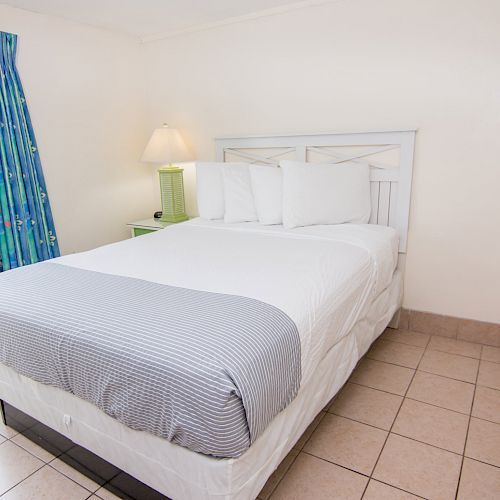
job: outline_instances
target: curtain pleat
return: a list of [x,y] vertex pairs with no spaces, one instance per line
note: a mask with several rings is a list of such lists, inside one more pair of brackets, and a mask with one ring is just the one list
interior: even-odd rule
[[0,50],[0,272],[59,256],[59,249],[51,210],[39,155],[23,89],[16,65],[17,35],[0,32],[1,45]]

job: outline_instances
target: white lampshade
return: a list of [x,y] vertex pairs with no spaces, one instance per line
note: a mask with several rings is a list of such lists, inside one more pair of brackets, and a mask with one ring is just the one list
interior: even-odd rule
[[165,124],[160,128],[155,129],[145,149],[141,158],[141,162],[164,164],[169,164],[175,162],[181,162],[193,160],[193,156],[185,144],[181,135],[177,129],[170,128]]

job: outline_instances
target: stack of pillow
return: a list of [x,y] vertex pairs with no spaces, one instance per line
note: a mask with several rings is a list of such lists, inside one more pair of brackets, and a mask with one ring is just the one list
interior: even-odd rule
[[365,223],[369,221],[371,210],[369,168],[366,164],[354,163],[327,164],[309,163],[294,161],[280,161],[280,167],[242,163],[197,163],[197,196],[200,217],[209,220],[223,220],[227,223],[233,223],[257,221],[265,225],[273,225],[282,224],[287,228],[322,224]]

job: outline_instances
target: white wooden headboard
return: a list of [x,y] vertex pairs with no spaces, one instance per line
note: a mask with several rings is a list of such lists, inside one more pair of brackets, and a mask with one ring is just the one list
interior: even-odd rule
[[370,223],[394,227],[400,235],[399,253],[406,253],[412,177],[414,146],[416,130],[340,133],[311,135],[291,135],[219,138],[215,140],[217,161],[244,161],[263,164],[277,165],[280,159],[294,159],[302,161],[329,163],[338,163],[348,161],[365,163],[370,166],[372,209]]

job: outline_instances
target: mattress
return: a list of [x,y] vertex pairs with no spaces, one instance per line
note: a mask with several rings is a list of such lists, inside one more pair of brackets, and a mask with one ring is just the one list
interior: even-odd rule
[[226,224],[219,221],[206,221],[198,218],[147,235],[92,250],[55,259],[51,262],[99,272],[142,279],[147,281],[184,288],[253,298],[276,307],[289,316],[298,327],[301,343],[302,384],[306,382],[325,353],[350,331],[356,321],[364,315],[369,304],[390,283],[397,264],[398,237],[394,229],[384,226],[348,224],[329,226],[312,226],[288,230],[281,226],[264,226],[257,223]]

